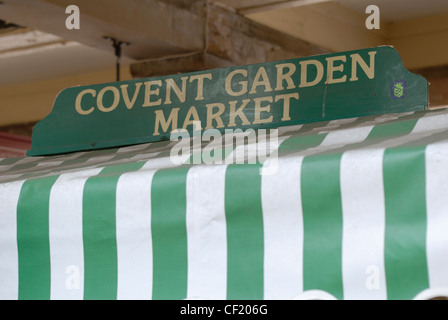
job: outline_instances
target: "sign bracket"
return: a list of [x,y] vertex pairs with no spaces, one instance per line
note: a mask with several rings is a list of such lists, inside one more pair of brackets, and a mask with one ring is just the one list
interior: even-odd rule
[[106,37],[108,36],[104,37],[104,38],[111,41],[115,52],[116,62],[116,81],[120,81],[120,65],[122,53],[122,45],[128,45],[131,43],[124,41],[122,41],[112,37]]

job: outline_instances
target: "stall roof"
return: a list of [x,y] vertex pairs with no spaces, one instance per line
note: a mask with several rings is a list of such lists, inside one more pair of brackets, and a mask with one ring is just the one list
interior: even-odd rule
[[[0,299],[294,299],[315,289],[337,299],[412,299],[422,292],[447,288],[448,236],[448,110],[442,109],[336,120],[274,129],[266,136],[258,129],[255,149],[250,142],[218,147],[212,155],[206,147],[194,149],[179,162],[179,142],[169,141],[53,156],[4,159],[0,161],[0,215]],[[220,149],[223,155],[221,163],[204,164],[205,154],[216,160]],[[259,161],[266,140],[272,142],[265,161]],[[243,150],[255,152],[233,156]]]

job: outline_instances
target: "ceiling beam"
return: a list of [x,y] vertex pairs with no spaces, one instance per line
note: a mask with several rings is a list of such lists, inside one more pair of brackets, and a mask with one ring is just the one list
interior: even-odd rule
[[[205,12],[203,7],[204,1],[191,1],[186,8],[180,1],[176,0],[171,1],[119,0],[4,0],[0,8],[0,19],[20,25],[49,33],[96,48],[113,53],[113,48],[106,36],[131,43],[123,49],[123,56],[137,60],[151,57],[155,58],[169,54],[178,54],[193,51],[202,50],[204,45],[204,30]],[[68,5],[77,5],[80,10],[80,30],[70,30],[65,27],[65,22],[68,16],[65,10]]]
[[238,9],[237,12],[243,15],[251,14],[268,11],[282,9],[304,6],[333,1],[334,0],[287,0],[285,1],[280,1],[269,3],[253,6]]
[[0,59],[4,58],[21,56],[47,50],[53,50],[61,46],[66,47],[80,44],[76,42],[69,41],[54,35],[35,30],[25,28],[21,28],[14,31],[2,34],[0,37]]
[[335,1],[329,1],[322,4],[288,8],[269,11],[264,11],[245,15],[247,18],[289,35],[289,36],[309,42],[321,47],[327,48],[331,51],[337,52],[372,47],[384,44],[384,30],[368,30],[365,26],[365,15],[346,8]]

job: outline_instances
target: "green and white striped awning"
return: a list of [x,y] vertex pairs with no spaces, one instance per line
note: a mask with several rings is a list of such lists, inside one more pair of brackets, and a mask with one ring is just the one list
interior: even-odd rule
[[[294,299],[315,289],[337,299],[413,299],[426,290],[446,290],[448,282],[448,111],[439,110],[340,120],[279,128],[279,147],[270,155],[278,155],[275,173],[261,174],[273,161],[261,163],[174,164],[170,156],[174,141],[47,157],[0,159],[0,299]],[[224,156],[231,158],[237,149],[225,148]]]

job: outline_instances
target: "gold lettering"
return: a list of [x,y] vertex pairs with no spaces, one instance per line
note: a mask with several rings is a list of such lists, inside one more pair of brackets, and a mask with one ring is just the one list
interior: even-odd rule
[[232,82],[233,78],[236,74],[240,74],[247,78],[247,70],[242,69],[238,69],[229,73],[225,81],[225,89],[228,94],[232,96],[239,96],[243,94],[247,93],[248,86],[247,81],[241,81],[238,83],[241,87],[242,88],[238,91],[233,91],[232,86]]
[[344,64],[341,64],[337,66],[333,65],[335,61],[339,61],[346,62],[346,56],[337,56],[335,57],[330,57],[326,58],[327,62],[327,84],[340,83],[345,82],[347,77],[346,75],[340,78],[334,78],[334,72],[338,71],[339,72],[343,72],[344,70]]
[[[119,90],[115,87],[111,86],[109,86],[100,90],[97,97],[97,106],[100,111],[105,112],[110,112],[114,110],[118,105],[119,104],[120,96]],[[104,94],[108,91],[111,91],[114,95],[114,99],[112,105],[109,107],[105,107],[103,103]]]
[[[317,85],[322,79],[323,78],[324,70],[322,63],[317,60],[305,60],[307,61],[302,61],[300,62],[301,68],[301,82],[299,86],[301,88],[305,87],[309,87]],[[313,64],[316,68],[316,78],[313,80],[308,82],[308,66]]]
[[[294,89],[295,85],[292,79],[292,76],[296,70],[296,66],[292,63],[286,63],[284,64],[280,64],[276,65],[277,71],[277,82],[275,90],[278,91],[278,90],[282,90],[284,89],[283,85],[283,81],[287,81],[287,89]],[[285,68],[289,69],[287,73],[283,73]]]
[[265,89],[264,92],[271,92],[272,90],[267,73],[264,67],[260,67],[257,72],[257,73],[254,78],[254,82],[253,83],[250,91],[248,93],[253,94],[257,92],[256,88],[259,86],[264,86]]
[[[191,125],[195,124],[195,126],[194,130],[203,130],[198,125],[196,126],[197,123],[201,123],[200,122],[199,116],[195,107],[193,106],[191,106],[185,118],[184,123],[182,128],[185,129],[186,129],[188,125]],[[193,120],[192,118],[193,116]]]
[[89,110],[84,110],[81,105],[81,103],[82,99],[85,94],[91,94],[94,98],[96,95],[96,91],[92,89],[87,89],[82,91],[77,95],[75,103],[75,108],[78,113],[82,115],[87,115],[93,112],[94,111],[94,107],[93,106],[88,109]]
[[186,96],[186,81],[189,77],[183,77],[181,78],[182,82],[182,90],[180,89],[173,79],[166,79],[165,81],[167,86],[166,87],[166,95],[165,104],[170,104],[172,103],[171,98],[171,90],[173,90],[180,101],[181,102],[185,102]]
[[283,116],[281,119],[281,121],[286,121],[291,120],[290,113],[290,99],[293,98],[299,100],[299,93],[295,93],[280,95],[276,96],[275,98],[275,102],[280,101],[278,100],[283,100]]
[[[221,115],[224,113],[225,109],[225,105],[221,103],[214,103],[210,104],[206,104],[207,110],[207,122],[206,129],[212,129],[213,127],[213,120],[215,120],[217,124],[216,128],[220,128],[224,127],[223,120],[222,122]],[[218,108],[218,112],[217,113],[213,113],[213,109],[216,109],[214,108]]]
[[262,119],[261,118],[261,112],[270,112],[270,109],[271,105],[269,104],[263,107],[261,105],[262,102],[273,102],[272,96],[270,96],[266,97],[254,98],[255,103],[254,118],[253,124],[256,124],[269,123],[273,121],[273,115],[269,116],[268,118]]
[[247,99],[243,100],[241,105],[237,110],[236,107],[237,101],[229,101],[230,107],[229,122],[228,127],[236,126],[235,120],[238,115],[242,121],[242,125],[249,125],[250,123],[243,111],[244,109],[247,105],[250,100],[251,99]]
[[369,51],[370,59],[370,66],[367,65],[367,64],[362,58],[359,54],[353,54],[349,56],[352,58],[352,71],[350,81],[356,81],[358,80],[357,73],[357,65],[359,65],[369,79],[373,79],[375,76],[375,56],[377,52],[375,51],[371,51],[370,53]]
[[122,93],[123,99],[128,109],[132,109],[132,108],[134,105],[142,84],[141,82],[137,83],[136,82],[135,88],[136,86],[134,93],[132,100],[132,102],[129,98],[128,89],[128,85],[126,84],[124,84],[120,86]]
[[178,113],[180,109],[181,108],[173,108],[170,113],[170,114],[167,121],[164,115],[163,110],[155,110],[155,115],[156,115],[153,135],[159,135],[159,125],[161,125],[163,132],[167,132],[170,124],[171,124],[172,130],[173,130],[177,129],[178,123]]
[[146,107],[160,105],[162,100],[159,97],[159,99],[155,101],[151,101],[151,95],[159,95],[160,88],[155,89],[151,89],[152,86],[155,85],[160,87],[162,84],[161,80],[151,80],[153,81],[148,81],[144,83],[145,85],[145,95],[143,107]]
[[204,74],[194,75],[190,77],[190,82],[197,80],[197,94],[195,99],[196,101],[200,100],[204,100],[204,94],[203,96],[204,88],[203,90],[204,84],[204,79],[207,79],[211,80],[212,78],[212,74],[210,73],[206,73],[208,74]]

